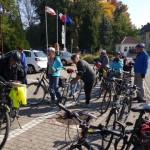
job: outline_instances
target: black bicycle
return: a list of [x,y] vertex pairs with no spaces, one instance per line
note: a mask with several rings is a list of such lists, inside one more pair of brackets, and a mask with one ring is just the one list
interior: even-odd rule
[[4,82],[0,82],[0,149],[2,149],[6,142],[9,134],[10,126],[10,122],[9,109],[6,99],[3,99],[3,93],[5,92],[6,88],[6,87],[9,88],[11,87],[8,87],[3,83]]
[[38,77],[36,82],[29,83],[27,86],[27,103],[31,105],[36,105],[41,103],[45,98],[46,94],[49,94],[49,83],[46,77],[46,74],[44,70],[41,75],[39,79]]
[[[138,118],[137,119],[134,125],[133,129],[129,130],[125,130],[125,126],[121,126],[124,128],[122,132],[124,136],[117,138],[114,144],[115,148],[115,150],[131,150],[129,149],[136,150],[149,150],[150,148],[150,121],[148,117],[143,117],[145,113],[150,113],[150,104],[144,103],[137,107],[131,108],[132,113],[133,112],[137,112],[140,113]],[[132,126],[133,124],[132,122],[128,122],[127,121],[126,126]],[[147,128],[142,128],[145,127]]]
[[[91,115],[92,114],[87,114],[87,116],[88,116],[86,120],[81,119],[80,115],[77,113],[70,112],[67,108],[64,107],[64,105],[58,103],[58,107],[64,111],[66,112],[65,117],[65,118],[70,119],[76,118],[78,121],[80,125],[79,126],[81,129],[81,134],[77,142],[77,144],[72,144],[70,148],[68,149],[71,150],[76,150],[74,149],[82,150],[83,148],[83,147],[89,150],[94,150],[94,148],[88,143],[86,139],[88,135],[98,135],[103,138],[103,136],[110,134],[112,134],[118,136],[122,136],[122,133],[119,132],[115,130],[111,130],[107,129],[102,125],[100,124],[97,126],[90,125],[89,122],[93,116],[95,119],[95,116]],[[103,148],[104,147],[100,146],[99,150],[103,150]]]

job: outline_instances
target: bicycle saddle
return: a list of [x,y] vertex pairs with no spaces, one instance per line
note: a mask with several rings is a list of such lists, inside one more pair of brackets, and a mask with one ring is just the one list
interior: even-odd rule
[[132,108],[131,107],[131,111],[136,112],[150,112],[150,103],[144,103],[139,106]]

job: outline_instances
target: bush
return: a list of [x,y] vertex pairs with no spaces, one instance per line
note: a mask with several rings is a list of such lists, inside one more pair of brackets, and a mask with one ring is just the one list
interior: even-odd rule
[[93,63],[93,61],[96,57],[97,59],[97,56],[89,54],[88,54],[83,57],[81,58],[84,60],[88,62],[89,63]]

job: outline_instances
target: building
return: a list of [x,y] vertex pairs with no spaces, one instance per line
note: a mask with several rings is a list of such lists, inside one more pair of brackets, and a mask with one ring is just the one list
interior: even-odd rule
[[148,51],[150,51],[150,23],[148,23],[142,27],[140,31],[141,31],[141,36],[142,40],[145,45],[145,49]]
[[130,50],[134,50],[136,45],[140,42],[135,39],[135,38],[128,36],[129,37],[125,37],[121,40],[117,42],[116,47],[116,51],[120,51],[122,54],[122,55],[126,57],[128,55],[129,51]]

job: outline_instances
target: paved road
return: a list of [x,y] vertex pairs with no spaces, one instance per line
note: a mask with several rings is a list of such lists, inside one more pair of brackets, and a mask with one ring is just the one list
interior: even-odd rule
[[[49,104],[46,101],[40,105],[36,107],[31,107],[29,106],[21,108],[20,112],[20,116],[19,120],[21,124],[22,128],[21,130],[19,127],[17,122],[16,120],[12,126],[11,125],[11,130],[9,138],[3,150],[66,150],[68,146],[71,142],[70,138],[72,139],[76,138],[77,132],[76,127],[75,125],[71,125],[69,132],[71,137],[67,135],[65,140],[66,125],[62,124],[63,123],[58,122],[55,116],[56,112],[58,112],[58,108],[51,108]],[[70,107],[68,106],[70,110],[75,111],[79,111],[84,110],[90,112],[94,115],[99,116],[97,120],[93,120],[92,124],[96,125],[100,123],[104,124],[107,114],[100,116],[99,109],[100,102],[95,99],[97,98],[93,98],[91,103],[92,105],[91,109],[85,109],[82,105],[84,102],[84,96],[82,96],[81,104],[79,105],[74,105],[76,104],[71,101],[67,102],[70,106],[70,102],[72,102]],[[133,113],[131,113],[129,117],[129,120],[134,122],[135,118],[136,118],[137,114]],[[34,80],[41,74],[37,73],[39,74],[30,75],[27,77],[33,80]],[[99,149],[98,148],[96,143],[95,146],[95,150]],[[65,76],[68,75],[64,72],[61,73]],[[93,141],[91,137],[90,141],[95,142],[95,140]],[[93,90],[93,92],[95,91],[97,87]],[[134,103],[134,105],[139,105],[136,103]]]

